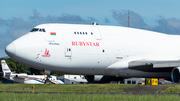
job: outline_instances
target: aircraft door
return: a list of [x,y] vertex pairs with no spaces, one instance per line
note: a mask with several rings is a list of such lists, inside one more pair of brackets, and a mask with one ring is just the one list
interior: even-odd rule
[[99,29],[97,28],[99,27],[94,26],[90,27],[93,29],[93,33],[95,37],[97,40],[101,40],[101,34]]
[[65,48],[65,57],[71,57],[72,55],[72,51],[71,47],[67,47],[69,48]]

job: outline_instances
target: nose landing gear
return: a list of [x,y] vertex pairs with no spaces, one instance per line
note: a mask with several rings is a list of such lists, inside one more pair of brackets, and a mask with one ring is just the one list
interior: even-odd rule
[[44,75],[46,79],[44,83],[45,84],[50,84],[51,82],[49,79],[50,75],[50,71],[48,70],[46,70],[44,71],[45,75]]

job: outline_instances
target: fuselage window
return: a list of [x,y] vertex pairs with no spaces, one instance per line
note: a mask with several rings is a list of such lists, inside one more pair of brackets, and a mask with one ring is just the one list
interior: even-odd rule
[[93,35],[93,32],[91,32],[91,35]]
[[[83,35],[81,34],[86,35],[89,33],[85,32],[74,32],[74,34],[80,34]],[[93,32],[91,32],[91,35],[93,35]]]
[[37,32],[37,31],[41,32],[45,32],[45,29],[34,28],[29,32]]
[[38,28],[34,28],[29,32],[35,32],[39,30]]
[[45,32],[45,29],[42,29],[43,32]]

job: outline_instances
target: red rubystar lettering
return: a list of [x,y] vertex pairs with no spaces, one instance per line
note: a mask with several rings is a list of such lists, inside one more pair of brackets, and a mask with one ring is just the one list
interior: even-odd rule
[[88,42],[76,41],[72,41],[72,46],[94,46],[99,47],[99,45],[100,47],[99,42]]

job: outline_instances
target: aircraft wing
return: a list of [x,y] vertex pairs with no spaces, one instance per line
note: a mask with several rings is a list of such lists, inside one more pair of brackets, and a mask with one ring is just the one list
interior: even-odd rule
[[143,71],[152,72],[169,72],[175,67],[179,67],[180,65],[180,60],[171,60],[167,61],[167,60],[165,61],[161,60],[163,61],[159,60],[157,61],[149,60],[134,60],[136,61],[131,61],[127,64],[129,65],[128,68],[131,69]]

